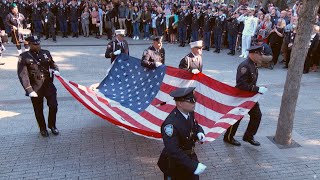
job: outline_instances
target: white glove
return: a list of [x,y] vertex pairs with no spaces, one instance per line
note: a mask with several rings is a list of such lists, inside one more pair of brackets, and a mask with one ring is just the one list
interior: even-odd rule
[[27,23],[27,28],[30,28],[31,26],[30,22],[28,25]]
[[32,91],[29,95],[29,97],[38,97],[37,93],[34,91]]
[[118,50],[112,53],[115,55],[117,55],[121,54],[121,50]]
[[262,94],[266,93],[268,90],[266,87],[259,87],[259,88],[258,92]]
[[202,142],[205,142],[205,137],[204,133],[200,132],[197,134],[198,139]]
[[60,72],[55,70],[53,72],[56,76],[60,76]]
[[198,164],[198,165],[194,173],[195,175],[199,175],[199,174],[203,173],[207,166],[203,165],[205,164],[199,163]]
[[192,72],[193,74],[197,74],[201,72],[197,69],[193,69]]
[[155,66],[158,67],[162,65],[162,63],[160,62],[155,62]]

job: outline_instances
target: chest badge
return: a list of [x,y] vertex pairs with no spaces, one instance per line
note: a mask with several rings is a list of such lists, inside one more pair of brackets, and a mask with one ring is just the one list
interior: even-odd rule
[[246,67],[242,67],[240,70],[241,72],[241,74],[245,74],[247,72],[247,68]]

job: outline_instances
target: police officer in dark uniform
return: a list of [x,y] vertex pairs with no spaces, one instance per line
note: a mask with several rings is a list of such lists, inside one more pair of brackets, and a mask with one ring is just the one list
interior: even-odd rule
[[162,49],[162,39],[164,39],[160,36],[155,36],[153,39],[153,45],[151,46],[143,52],[143,56],[142,59],[141,64],[143,67],[147,67],[149,69],[154,69],[160,66],[165,63],[165,51],[163,47]]
[[31,99],[33,106],[38,125],[40,129],[40,132],[43,137],[48,137],[49,135],[47,130],[44,116],[43,111],[43,98],[45,97],[49,108],[48,123],[48,127],[54,135],[58,135],[60,133],[56,127],[56,114],[58,109],[57,96],[56,88],[53,83],[53,73],[57,76],[59,76],[59,70],[57,65],[53,60],[51,55],[49,51],[41,49],[40,44],[40,39],[36,36],[31,36],[26,39],[30,45],[30,51],[24,52],[19,56],[18,67],[17,73],[20,81],[25,91],[27,96],[31,97]]
[[226,17],[224,13],[223,15],[223,10],[221,9],[220,8],[218,14],[215,18],[215,22],[213,30],[214,30],[214,37],[215,51],[213,52],[220,53],[222,40],[222,34],[225,30],[225,23]]
[[239,24],[236,18],[240,16],[238,14],[234,14],[229,18],[227,18],[227,24],[228,40],[230,52],[229,51],[228,55],[235,55],[236,45],[237,37],[239,30]]
[[188,22],[187,21],[187,17],[189,14],[189,12],[186,5],[184,3],[181,8],[181,11],[178,16],[178,26],[179,40],[180,44],[179,45],[180,47],[184,47],[185,46],[186,36],[187,26]]
[[186,88],[179,88],[171,92],[169,96],[172,96],[176,102],[176,108],[174,108],[168,116],[163,123],[161,127],[161,132],[164,144],[164,148],[162,152],[158,161],[158,165],[161,170],[164,174],[164,180],[194,180],[199,179],[199,175],[206,169],[206,166],[199,162],[197,156],[194,151],[195,143],[196,141],[205,142],[205,137],[204,132],[202,128],[194,118],[194,111],[195,107],[196,99],[194,95],[194,91],[195,87],[190,87]]
[[32,10],[31,17],[33,23],[34,33],[34,34],[40,36],[41,38],[42,34],[42,30],[43,32],[41,18],[42,11],[42,7],[38,3],[34,2],[33,6],[32,4],[31,12]]
[[4,0],[0,2],[0,17],[1,15],[0,24],[0,29],[5,30],[6,33],[9,34],[11,33],[11,29],[10,26],[7,25],[5,21],[7,16],[10,12],[10,5],[11,3],[5,0]]
[[200,24],[200,20],[201,16],[200,7],[196,7],[196,9],[194,13],[193,13],[191,26],[192,40],[193,41],[198,41],[199,37]]
[[79,6],[78,6],[76,1],[74,0],[72,0],[70,5],[69,8],[69,19],[71,26],[71,28],[73,35],[72,37],[77,37],[78,39],[78,33],[79,29],[78,25],[80,21],[80,19]]
[[190,42],[191,52],[187,55],[180,61],[179,68],[182,69],[186,70],[193,73],[193,74],[197,74],[202,71],[203,64],[202,63],[202,54],[203,42],[201,39],[200,41],[192,42],[191,43]]
[[52,37],[54,42],[56,42],[56,36],[55,31],[56,23],[56,19],[53,13],[50,11],[48,6],[47,5],[44,9],[44,11],[42,15],[42,21],[45,29],[45,33],[46,37],[45,39],[46,41],[49,37],[49,35],[50,33]]
[[[239,65],[237,71],[236,83],[236,87],[242,90],[249,91],[258,92],[263,94],[267,92],[267,87],[258,87],[256,84],[258,77],[258,70],[256,67],[255,63],[261,64],[262,50],[262,46],[253,46],[248,49],[249,53],[248,58]],[[250,111],[249,110],[250,120],[247,129],[243,137],[243,140],[253,145],[258,146],[261,144],[258,141],[254,140],[254,136],[256,133],[259,127],[262,115],[260,109],[258,101]],[[240,120],[233,125],[228,128],[224,136],[224,141],[228,143],[236,146],[240,146],[241,144],[240,142],[234,139],[234,136],[240,123]]]
[[57,8],[57,18],[59,22],[60,31],[62,32],[62,36],[63,38],[67,38],[67,16],[68,16],[67,12],[67,8],[69,8],[62,2],[64,1],[60,1],[59,4],[59,6]]
[[203,30],[204,36],[203,34],[204,38],[204,47],[205,45],[204,49],[208,51],[209,51],[210,47],[211,32],[213,27],[213,25],[212,27],[214,19],[213,16],[212,9],[210,8],[208,8],[205,15],[204,16],[204,21]]
[[105,58],[111,58],[111,64],[116,58],[116,57],[122,53],[129,55],[129,47],[127,42],[124,38],[125,34],[125,30],[123,29],[119,29],[115,31],[116,36],[115,40],[112,41],[108,43],[107,48],[105,54]]

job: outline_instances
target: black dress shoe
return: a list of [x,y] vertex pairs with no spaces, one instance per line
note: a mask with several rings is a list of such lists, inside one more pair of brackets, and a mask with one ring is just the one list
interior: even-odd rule
[[50,128],[52,133],[52,134],[57,135],[59,134],[59,132],[57,128]]
[[241,143],[233,138],[232,137],[229,141],[228,138],[224,138],[223,140],[227,143],[232,144],[230,145],[241,146]]
[[254,140],[255,139],[243,138],[243,141],[249,142],[251,144],[255,146],[260,146],[260,143],[259,142]]
[[49,137],[49,134],[47,130],[41,130],[40,133],[43,137]]
[[1,63],[0,61],[0,65],[4,65],[6,63]]

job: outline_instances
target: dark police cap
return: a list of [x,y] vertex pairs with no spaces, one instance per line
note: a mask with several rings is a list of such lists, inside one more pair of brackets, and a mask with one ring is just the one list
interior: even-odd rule
[[11,5],[10,3],[10,10],[11,10],[16,7],[17,7],[17,4],[16,3],[12,3]]
[[30,43],[37,45],[41,44],[40,43],[40,38],[39,40],[38,36],[29,36],[31,37],[27,37],[25,40]]
[[196,87],[190,87],[186,88],[178,88],[170,93],[170,96],[174,97],[174,100],[181,101],[185,100],[186,99],[194,98],[194,96],[193,92],[195,88]]
[[257,46],[252,46],[248,49],[246,50],[250,52],[249,53],[261,52],[263,48],[261,47],[263,46],[261,46],[255,45]]
[[154,36],[153,39],[153,41],[156,41],[161,42],[163,38],[162,36]]

